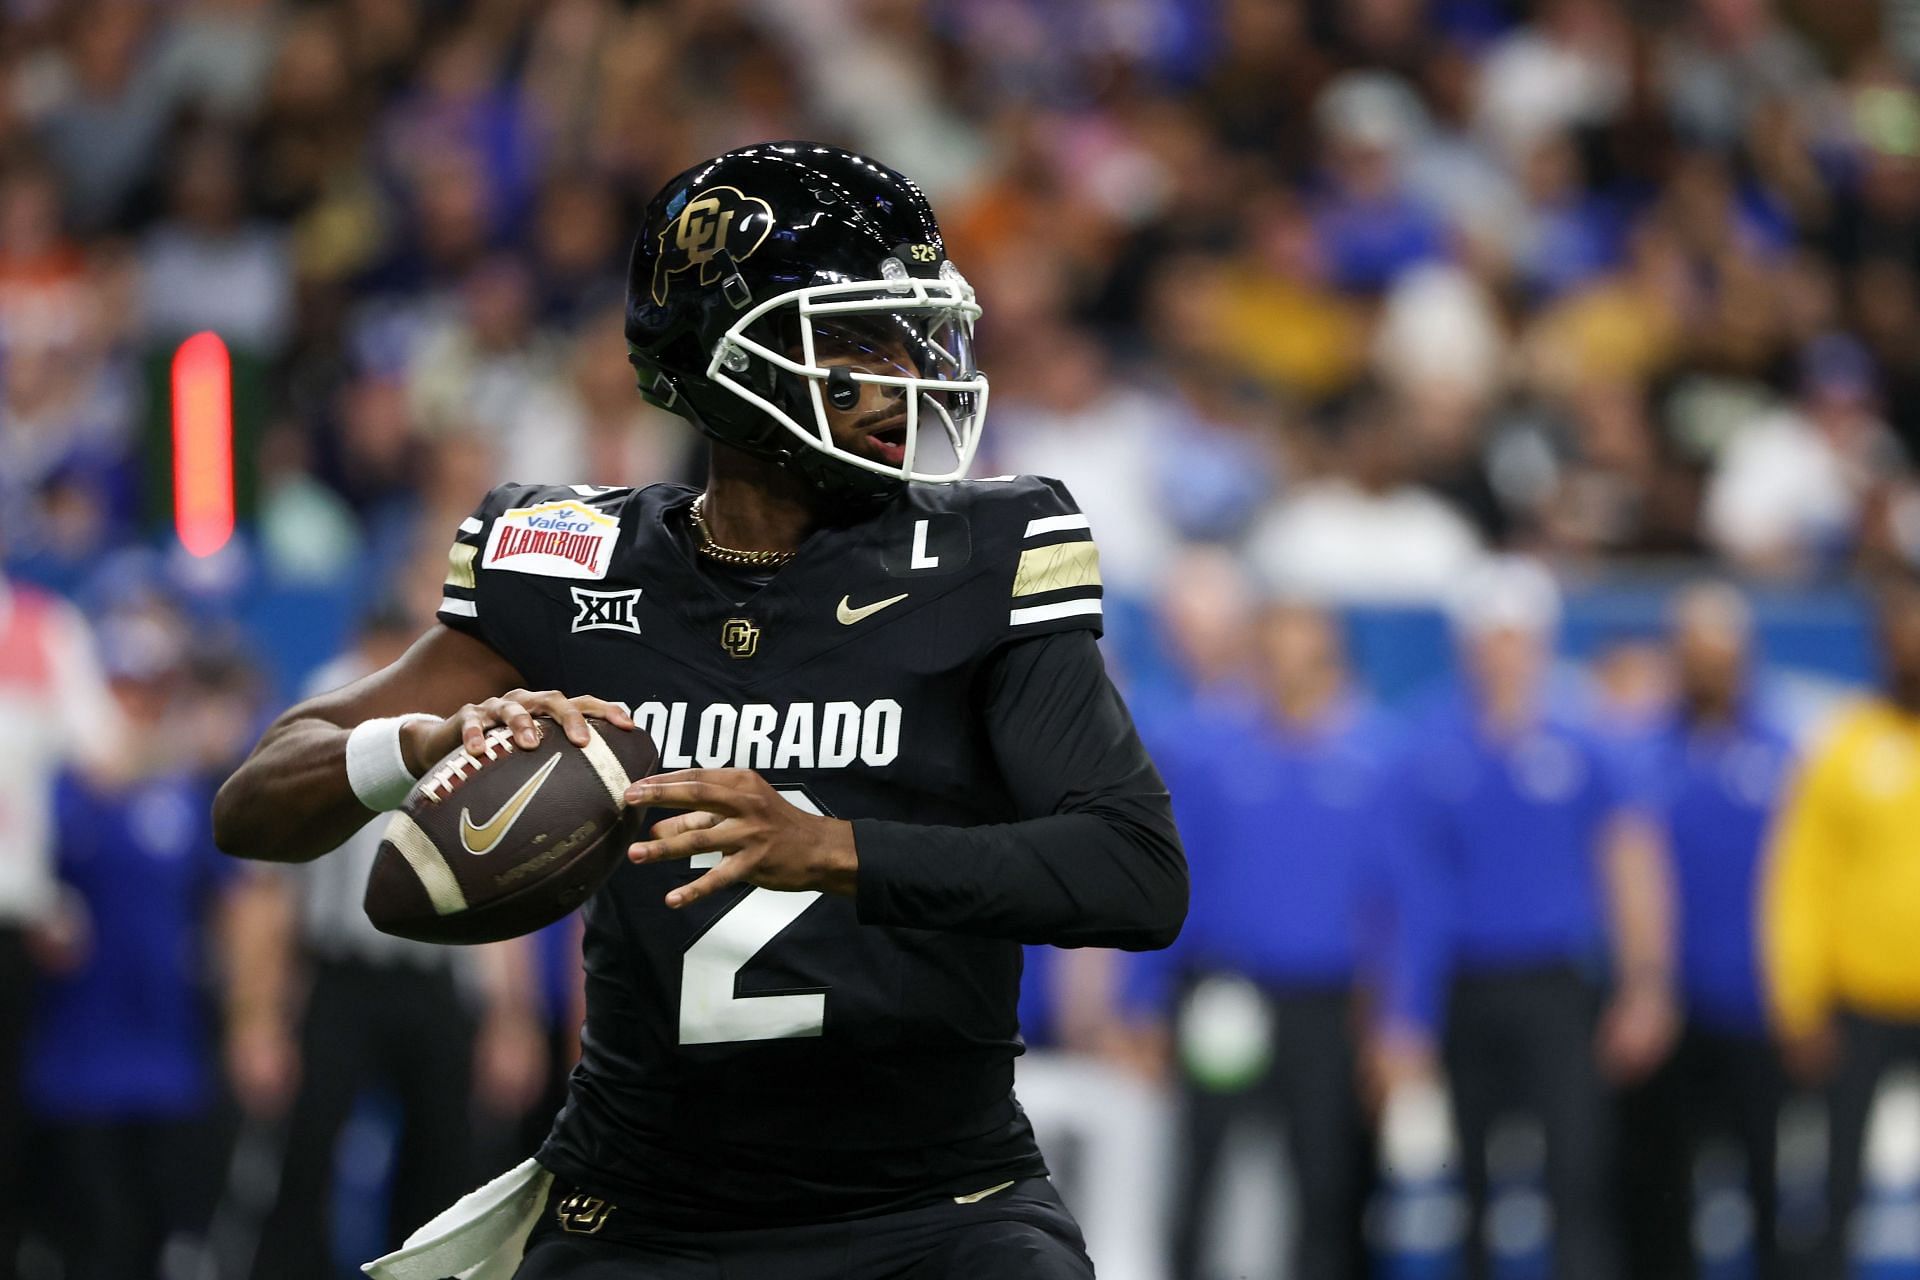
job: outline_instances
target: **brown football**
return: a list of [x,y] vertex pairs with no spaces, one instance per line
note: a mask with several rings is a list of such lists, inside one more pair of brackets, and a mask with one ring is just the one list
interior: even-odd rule
[[489,731],[481,756],[457,749],[427,771],[389,823],[367,883],[363,909],[382,932],[419,941],[454,944],[484,943],[524,935],[557,920],[584,902],[611,873],[638,832],[638,812],[629,814],[619,798],[631,781],[655,772],[658,753],[648,734],[589,719],[592,739],[587,748],[574,747],[551,718],[535,717],[541,740],[531,749],[518,747],[504,726]]

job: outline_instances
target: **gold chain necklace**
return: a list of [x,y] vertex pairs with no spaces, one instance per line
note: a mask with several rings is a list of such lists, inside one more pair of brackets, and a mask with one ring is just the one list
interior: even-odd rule
[[726,547],[712,539],[704,518],[704,508],[706,496],[703,492],[695,498],[690,508],[690,516],[693,527],[699,539],[699,552],[723,563],[748,568],[777,568],[791,561],[797,553],[793,551],[743,550]]

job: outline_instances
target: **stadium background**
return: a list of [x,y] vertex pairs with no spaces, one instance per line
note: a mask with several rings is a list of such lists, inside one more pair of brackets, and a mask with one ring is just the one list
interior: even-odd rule
[[[1060,475],[1091,514],[1107,577],[1110,661],[1171,743],[1194,685],[1244,660],[1250,612],[1273,592],[1342,609],[1361,682],[1388,708],[1410,708],[1454,666],[1443,604],[1489,550],[1544,557],[1568,594],[1561,651],[1596,723],[1628,725],[1666,697],[1665,622],[1672,590],[1708,574],[1737,582],[1754,605],[1767,685],[1798,730],[1875,671],[1863,575],[1920,563],[1920,93],[1920,7],[1909,0],[947,0],[483,0],[479,3],[9,0],[0,13],[0,546],[15,599],[41,591],[77,604],[134,726],[88,769],[215,781],[264,722],[363,637],[430,618],[451,530],[483,490],[504,478],[626,484],[699,475],[698,441],[634,395],[618,329],[623,260],[639,207],[660,182],[700,156],[764,137],[812,137],[869,152],[921,180],[986,308],[979,345],[995,393],[980,471]],[[38,1171],[13,1204],[38,1225],[22,1274],[56,1276],[62,1236],[156,1173],[124,1153],[75,1158],[74,1133],[175,1124],[211,1192],[212,1242],[176,1233],[166,1274],[236,1274],[278,1173],[297,1066],[236,1054],[217,1016],[149,1019],[143,999],[233,1002],[219,930],[248,878],[216,861],[197,817],[122,814],[138,789],[90,791],[73,776],[0,812],[0,842],[67,868],[75,830],[118,819],[169,829],[155,847],[202,870],[134,904],[79,872],[57,912],[8,907],[33,958],[7,974],[6,1016],[27,1029],[27,1077],[0,1106],[28,1128]],[[1157,1222],[1177,1178],[1165,1005],[1128,999],[1129,975],[1036,957],[1029,995],[1039,1094],[1105,1098],[1091,1122],[1060,1117],[1063,1180],[1118,1158],[1141,1169],[1115,1206],[1080,1205],[1092,1231],[1124,1236],[1102,1274],[1161,1276]],[[176,511],[181,344],[211,330],[230,365],[235,523],[229,539],[219,497]],[[342,1137],[331,1234],[342,1260],[379,1250],[395,1099],[370,1087]],[[1235,1275],[1279,1273],[1271,1139],[1252,1135],[1245,1175],[1223,1183],[1219,1247]],[[539,1084],[482,1029],[473,1146],[510,1153]],[[1880,1243],[1864,1264],[1920,1275],[1920,1156],[1882,1161]],[[1445,1274],[1445,1230],[1374,1234],[1397,1274]],[[100,988],[80,1024],[21,1014],[18,988],[72,987],[79,972]],[[570,1013],[563,960],[537,982],[560,1042]],[[1538,1232],[1518,1231],[1503,1275],[1543,1275]],[[120,1071],[91,1093],[57,1064],[107,1054]],[[1196,894],[1232,894],[1194,848]],[[141,916],[124,946],[97,922]],[[53,805],[46,841],[18,815]],[[138,971],[150,945],[172,979]],[[1715,1264],[1741,1275],[1737,1237]]]

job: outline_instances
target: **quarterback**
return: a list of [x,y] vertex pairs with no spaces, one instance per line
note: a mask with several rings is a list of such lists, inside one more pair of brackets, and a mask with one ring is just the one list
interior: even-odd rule
[[518,1263],[486,1272],[535,1280],[840,1280],[1091,1277],[1093,1270],[1012,1091],[1021,943],[1156,949],[1172,942],[1187,911],[1187,872],[1166,792],[1100,662],[1101,587],[1092,533],[1059,482],[1027,477],[965,480],[989,397],[971,350],[978,307],[918,186],[886,167],[833,147],[783,142],[731,151],[679,175],[652,200],[632,253],[625,327],[642,396],[693,421],[713,443],[706,488],[514,484],[493,490],[456,532],[439,622],[390,668],[287,711],[221,791],[215,813],[220,846],[240,856],[299,861],[333,848],[437,758],[504,725],[531,747],[537,713],[584,741],[584,716],[648,730],[666,770],[626,793],[656,821],[585,911],[588,1017],[567,1103],[536,1157],[543,1199]]

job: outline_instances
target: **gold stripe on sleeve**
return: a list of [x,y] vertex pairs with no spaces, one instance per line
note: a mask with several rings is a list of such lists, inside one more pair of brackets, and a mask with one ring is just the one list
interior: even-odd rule
[[1078,540],[1025,550],[1020,557],[1011,593],[1017,597],[1071,588],[1101,585],[1097,546],[1092,540]]
[[471,590],[475,588],[475,561],[479,548],[471,544],[454,542],[449,550],[449,570],[445,581],[447,585]]

